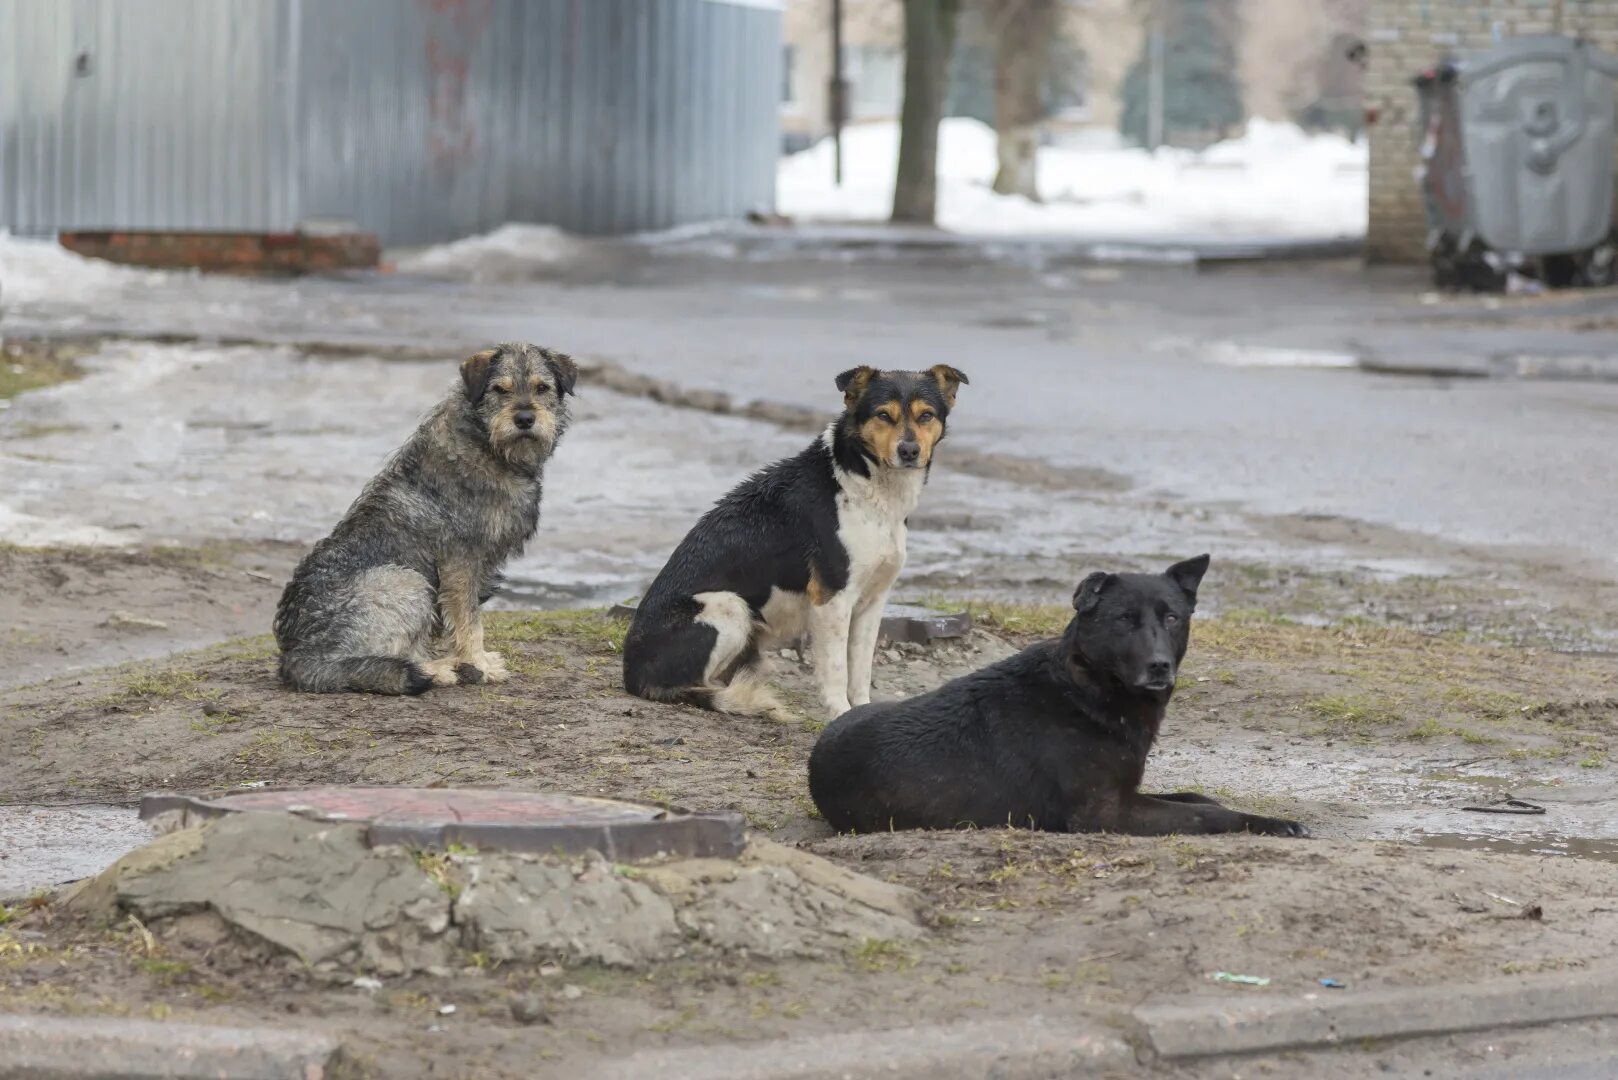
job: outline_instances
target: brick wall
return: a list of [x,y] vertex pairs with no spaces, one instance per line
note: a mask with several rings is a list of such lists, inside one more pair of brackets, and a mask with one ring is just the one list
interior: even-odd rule
[[1369,129],[1370,164],[1368,257],[1375,261],[1424,261],[1426,221],[1414,174],[1418,164],[1417,99],[1411,81],[1417,71],[1430,66],[1446,54],[1490,47],[1496,36],[1555,32],[1586,37],[1607,52],[1618,55],[1618,0],[1373,0],[1367,39],[1370,62],[1366,83],[1367,106],[1377,117]]

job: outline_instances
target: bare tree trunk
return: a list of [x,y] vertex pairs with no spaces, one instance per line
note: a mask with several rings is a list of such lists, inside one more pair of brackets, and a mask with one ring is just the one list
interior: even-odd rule
[[995,124],[997,135],[998,169],[992,189],[1000,194],[1018,194],[1039,202],[1036,165],[1040,125],[1044,118],[1043,88],[1047,83],[1052,52],[1051,37],[1056,27],[1056,0],[991,0],[991,19],[995,32]]
[[900,146],[892,216],[893,222],[934,223],[936,210],[936,179],[938,132],[946,95],[949,66],[955,40],[960,0],[905,0],[905,64]]

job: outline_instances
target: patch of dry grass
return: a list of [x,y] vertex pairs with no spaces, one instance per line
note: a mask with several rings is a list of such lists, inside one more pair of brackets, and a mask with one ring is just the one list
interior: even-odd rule
[[92,350],[81,346],[61,343],[12,340],[0,347],[0,399],[9,399],[25,392],[76,379],[82,374],[77,360]]

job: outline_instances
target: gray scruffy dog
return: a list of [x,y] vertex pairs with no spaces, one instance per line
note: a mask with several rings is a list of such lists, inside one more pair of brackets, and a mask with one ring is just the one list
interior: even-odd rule
[[512,343],[481,351],[461,362],[461,384],[438,405],[360,495],[328,538],[321,540],[297,568],[280,601],[273,629],[281,652],[280,677],[290,689],[313,692],[355,691],[394,695],[422,693],[430,687],[503,680],[509,676],[500,655],[485,650],[480,606],[497,588],[504,563],[521,549],[537,528],[544,465],[570,421],[564,397],[573,392],[578,367],[570,357],[530,344]]

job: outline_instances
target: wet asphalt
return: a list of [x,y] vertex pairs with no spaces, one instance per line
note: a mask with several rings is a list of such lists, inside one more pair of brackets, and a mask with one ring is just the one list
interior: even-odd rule
[[[1287,263],[1212,269],[1141,265],[1046,265],[1027,258],[828,253],[783,257],[710,243],[676,248],[599,243],[565,266],[500,262],[494,281],[438,281],[395,275],[286,283],[172,276],[78,304],[6,313],[2,326],[401,346],[453,355],[489,340],[528,338],[697,388],[836,412],[835,373],[858,364],[916,368],[946,361],[970,374],[951,424],[951,444],[1074,470],[1069,497],[1042,497],[1033,513],[980,477],[947,480],[948,445],[930,497],[1001,526],[1037,517],[1036,533],[1069,534],[1076,549],[1174,553],[1213,548],[1264,559],[1283,545],[1295,559],[1326,565],[1344,556],[1426,570],[1471,544],[1490,558],[1617,580],[1618,381],[1468,378],[1374,374],[1349,365],[1366,358],[1410,372],[1452,361],[1562,351],[1618,360],[1618,296],[1608,293],[1513,301],[1435,298],[1417,270],[1365,270],[1354,263]],[[802,438],[694,412],[658,424],[597,390],[598,433],[575,432],[561,458],[599,453],[587,471],[608,504],[614,487],[639,485],[628,468],[667,458],[645,492],[675,517],[689,517],[730,480]],[[308,371],[287,380],[272,365],[266,377],[238,384],[213,409],[249,412],[274,438],[286,418],[319,413],[318,395],[351,426],[376,429],[376,440],[331,461],[374,464],[440,379],[411,373],[390,387],[366,375],[317,392]],[[1340,518],[1381,531],[1344,548],[1298,542],[1265,518]],[[592,572],[603,587],[634,578],[634,555],[622,575]]]

